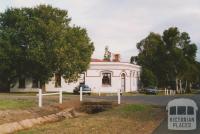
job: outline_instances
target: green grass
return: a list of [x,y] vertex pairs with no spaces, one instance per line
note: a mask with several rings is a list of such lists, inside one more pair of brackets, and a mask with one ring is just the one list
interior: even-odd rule
[[23,100],[17,99],[15,100],[0,100],[0,108],[1,110],[10,109],[21,109],[31,107],[36,106],[35,101],[31,100]]
[[119,109],[120,112],[128,113],[139,112],[141,112],[149,109],[152,107],[150,105],[136,104],[127,104],[129,105],[125,105],[120,108]]
[[136,119],[136,120],[143,121],[148,120],[153,118],[154,114],[154,112],[149,112],[152,111],[153,111],[158,108],[154,107],[156,106],[141,104],[127,104],[123,105],[119,107],[113,109],[109,111],[103,112],[106,114],[110,116],[114,115],[113,114],[119,117],[128,118],[132,118],[132,117]]

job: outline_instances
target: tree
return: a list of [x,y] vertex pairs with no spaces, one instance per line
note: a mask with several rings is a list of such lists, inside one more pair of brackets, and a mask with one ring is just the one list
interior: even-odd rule
[[111,56],[111,52],[109,50],[108,46],[105,47],[104,60],[107,61],[111,61],[111,58],[110,60]]
[[69,25],[71,19],[68,16],[67,11],[52,7],[48,5],[42,5],[32,8],[8,8],[5,12],[0,14],[0,55],[2,55],[0,69],[0,73],[3,77],[9,84],[15,82],[12,80],[27,77],[31,77],[36,79],[43,83],[47,81],[56,73],[63,76],[66,80],[73,81],[77,79],[79,74],[86,70],[90,61],[90,58],[94,50],[93,44],[87,34],[87,30],[80,27],[74,26]]
[[137,56],[131,56],[130,61],[131,64],[137,64]]
[[137,59],[138,64],[151,71],[156,77],[157,78],[159,87],[169,87],[173,81],[176,83],[176,88],[177,92],[188,89],[188,85],[189,85],[197,79],[198,69],[195,61],[197,48],[195,44],[191,42],[190,38],[188,33],[184,32],[180,32],[177,27],[170,27],[170,28],[164,31],[162,35],[154,33],[151,33],[144,39],[137,44],[137,49],[138,47],[139,53]]
[[141,78],[142,86],[145,87],[153,87],[157,86],[157,81],[156,77],[153,73],[153,72],[145,68],[142,68]]

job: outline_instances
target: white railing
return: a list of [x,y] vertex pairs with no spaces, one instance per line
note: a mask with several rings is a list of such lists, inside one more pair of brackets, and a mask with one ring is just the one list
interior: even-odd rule
[[42,93],[42,89],[38,89],[39,93],[37,94],[39,102],[38,100],[38,106],[41,107],[42,107],[42,102],[43,96],[55,95],[59,95],[59,103],[62,104],[62,88],[60,88],[58,93]]
[[[89,93],[91,91],[83,91],[82,87],[80,87],[80,100],[82,103],[83,99],[83,93]],[[121,92],[122,94],[121,89],[119,89],[118,91],[117,89],[118,102],[118,104],[121,104]],[[99,97],[100,95],[100,89],[99,91]]]
[[83,91],[83,89],[84,88],[80,87],[80,101],[83,101],[83,93],[91,93],[91,91]]

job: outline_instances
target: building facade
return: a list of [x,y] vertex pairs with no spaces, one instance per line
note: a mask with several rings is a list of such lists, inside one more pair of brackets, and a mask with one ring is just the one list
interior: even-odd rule
[[[66,82],[65,79],[60,76],[55,75],[49,82],[45,84],[45,88],[46,92],[53,92],[57,91],[61,88],[66,92],[73,92],[73,89],[81,83],[83,83],[87,85],[91,88],[92,92],[113,93],[120,89],[124,92],[134,92],[138,90],[139,88],[141,67],[137,65],[128,63],[118,62],[110,62],[98,60],[93,59],[90,64],[89,68],[86,72],[82,74],[78,81],[70,83]],[[23,81],[20,81],[9,91],[14,92],[37,92],[38,84],[38,82],[33,80],[34,79],[26,79],[22,82]]]
[[114,62],[91,62],[90,67],[86,72],[85,75],[85,84],[91,87],[94,92],[104,92],[117,92],[117,90],[121,89],[123,93],[124,92],[130,92],[137,91],[139,87],[140,75],[140,70],[141,70],[140,66],[131,64],[130,63]]

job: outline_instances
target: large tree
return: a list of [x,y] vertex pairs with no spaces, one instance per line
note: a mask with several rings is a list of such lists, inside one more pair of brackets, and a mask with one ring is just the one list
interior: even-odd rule
[[144,39],[137,44],[137,49],[138,47],[139,53],[137,59],[138,64],[151,71],[156,77],[158,81],[158,86],[163,87],[168,87],[173,85],[175,85],[170,83],[175,83],[176,87],[172,87],[170,88],[175,88],[178,90],[183,90],[182,85],[185,85],[185,90],[190,87],[191,83],[192,82],[196,81],[198,78],[197,74],[198,71],[196,62],[195,57],[196,59],[196,54],[197,48],[195,44],[191,42],[190,38],[188,33],[184,32],[180,32],[177,27],[172,27],[164,31],[162,35],[154,33],[151,33]]
[[77,79],[79,74],[86,70],[89,64],[91,56],[94,50],[93,44],[88,36],[86,29],[77,26],[73,26],[69,25],[71,19],[68,16],[68,12],[48,5],[42,5],[32,8],[8,8],[5,12],[0,14],[0,63],[1,61],[0,69],[1,81],[7,81],[8,85],[16,81],[16,79],[28,77],[34,78],[38,80],[42,83],[47,81],[56,73],[62,76],[67,80],[73,81]]

